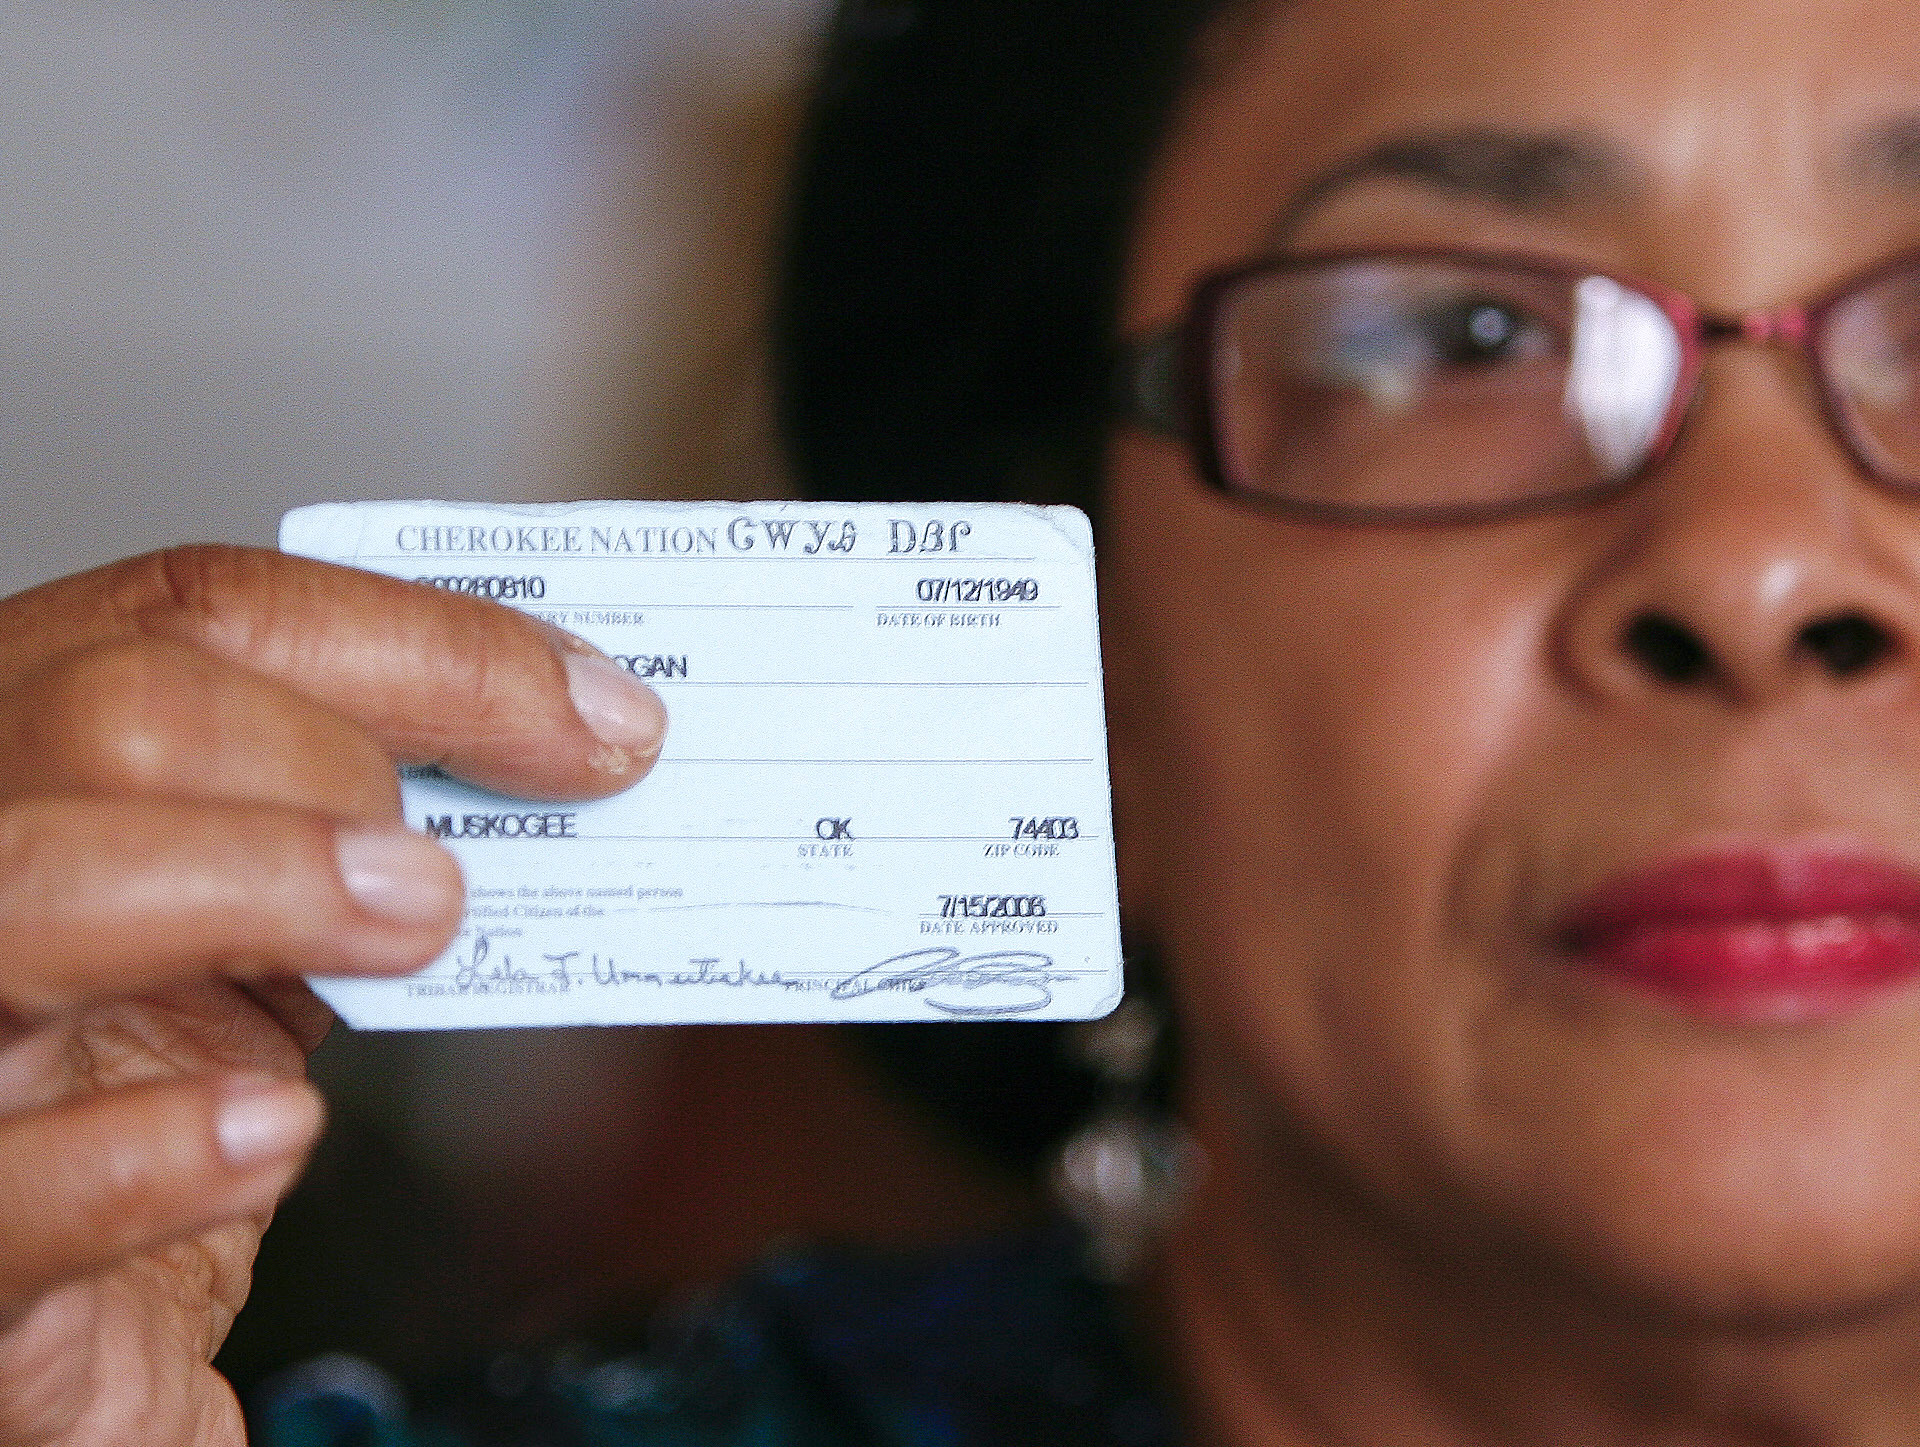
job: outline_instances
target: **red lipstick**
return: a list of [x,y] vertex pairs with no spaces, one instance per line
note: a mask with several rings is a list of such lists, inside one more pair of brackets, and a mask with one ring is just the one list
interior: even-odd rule
[[1609,880],[1575,904],[1560,933],[1576,967],[1660,994],[1689,1012],[1735,1022],[1808,1020],[1837,1015],[1920,973],[1920,876],[1882,858],[1841,851],[1742,850],[1691,856]]

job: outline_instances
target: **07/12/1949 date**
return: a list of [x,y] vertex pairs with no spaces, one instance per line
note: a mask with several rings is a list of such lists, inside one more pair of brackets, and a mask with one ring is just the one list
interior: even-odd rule
[[1036,578],[926,577],[917,581],[916,596],[921,603],[970,605],[986,603],[1002,604],[1038,601],[1041,587]]

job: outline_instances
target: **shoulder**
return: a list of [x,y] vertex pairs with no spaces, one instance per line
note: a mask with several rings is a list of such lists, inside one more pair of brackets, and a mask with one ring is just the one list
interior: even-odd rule
[[408,1412],[397,1388],[369,1391],[365,1364],[314,1362],[280,1379],[255,1406],[256,1440],[262,1447],[333,1447],[369,1441],[385,1447],[525,1447],[579,1443],[607,1447],[718,1447],[775,1442],[791,1447],[992,1447],[1003,1443],[1114,1444],[1118,1447],[1169,1447],[1169,1420],[1130,1356],[1110,1292],[1081,1272],[1076,1239],[1057,1229],[950,1250],[903,1255],[848,1251],[795,1252],[772,1256],[734,1286],[665,1320],[640,1351],[593,1352],[579,1345],[541,1354],[504,1353],[415,1393]]

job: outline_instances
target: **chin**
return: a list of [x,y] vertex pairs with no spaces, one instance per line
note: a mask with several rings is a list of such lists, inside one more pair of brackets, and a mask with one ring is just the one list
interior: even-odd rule
[[[1636,993],[1535,987],[1531,961],[1421,963],[1351,972],[1349,990],[1299,988],[1305,969],[1223,970],[1234,990],[1190,986],[1184,996],[1189,1102],[1224,1199],[1255,1200],[1277,1237],[1310,1242],[1332,1260],[1332,1241],[1388,1236],[1394,1259],[1434,1275],[1433,1286],[1498,1302],[1558,1300],[1650,1329],[1719,1323],[1732,1331],[1920,1312],[1920,1002],[1907,993],[1823,1022],[1745,1024],[1699,1018]],[[1224,947],[1198,957],[1236,958]]]
[[1809,1020],[1705,1015],[1661,996],[1589,983],[1510,962],[1466,976],[1485,987],[1426,993],[1471,1002],[1420,1017],[1402,1008],[1403,1033],[1386,1051],[1408,1068],[1387,1074],[1403,1092],[1402,1142],[1421,1136],[1438,1195],[1464,1203],[1490,1235],[1577,1291],[1655,1319],[1761,1325],[1920,1310],[1920,994],[1909,985]]
[[1767,1328],[1920,1310],[1920,1128],[1906,1110],[1890,1116],[1857,1099],[1794,1109],[1761,1099],[1702,1114],[1699,1099],[1679,1104],[1665,1121],[1639,1121],[1622,1151],[1563,1157],[1493,1207],[1572,1270],[1591,1294],[1644,1318]]

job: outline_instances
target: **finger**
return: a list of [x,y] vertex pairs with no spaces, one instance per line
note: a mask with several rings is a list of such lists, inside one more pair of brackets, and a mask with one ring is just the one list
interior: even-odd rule
[[224,980],[210,980],[135,997],[111,999],[81,1011],[64,1014],[42,1029],[62,1034],[68,1042],[68,1092],[112,1089],[153,1080],[235,1071],[261,1071],[281,1075],[302,1075],[307,1053],[298,1039],[241,984]]
[[97,1273],[121,1260],[223,1222],[266,1214],[290,1187],[321,1128],[324,1111],[319,1095],[306,1082],[262,1074],[138,1086],[0,1120],[0,1220],[7,1222],[7,1249],[0,1253],[0,1323],[12,1318],[53,1287]]
[[658,752],[666,717],[656,695],[589,647],[506,607],[436,589],[260,550],[201,547],[170,550],[43,586],[0,604],[0,678],[17,678],[67,650],[137,636],[173,639],[272,678],[362,725],[402,760],[435,763],[482,786],[528,798],[595,797],[625,787],[647,772]]
[[269,982],[275,1001],[271,1009],[252,988],[222,981],[208,981],[140,997],[110,1000],[87,1009],[64,1014],[19,1035],[0,1049],[0,1116],[46,1107],[73,1097],[158,1081],[232,1072],[300,1076],[315,1039],[314,1023],[332,1016],[298,981]]
[[49,795],[0,804],[0,1004],[31,1021],[108,996],[126,996],[218,975],[403,973],[427,964],[448,942],[461,914],[462,887],[458,864],[441,845],[403,829],[365,829],[275,807]]
[[400,799],[393,763],[366,730],[271,679],[171,640],[114,641],[61,655],[0,696],[0,796],[33,792],[131,793],[217,801],[274,803],[348,819],[399,821]]
[[242,988],[295,1041],[303,1054],[310,1055],[328,1035],[335,1021],[333,1012],[304,981],[293,977],[268,976],[248,981]]

